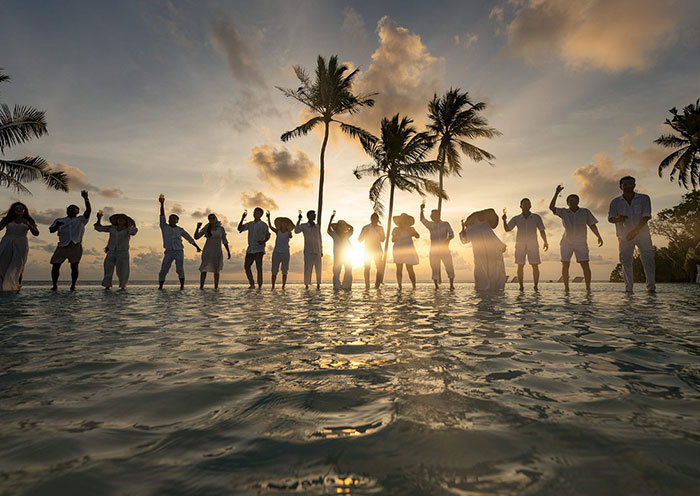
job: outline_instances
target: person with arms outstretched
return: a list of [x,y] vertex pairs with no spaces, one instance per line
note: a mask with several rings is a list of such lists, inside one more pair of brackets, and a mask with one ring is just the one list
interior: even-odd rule
[[619,180],[619,186],[622,191],[622,195],[612,200],[609,207],[608,220],[615,225],[619,244],[619,260],[623,270],[626,292],[633,293],[633,258],[635,246],[639,248],[640,256],[646,279],[646,287],[649,292],[655,292],[655,252],[652,242],[648,222],[651,218],[651,202],[648,195],[635,192],[636,180],[630,176],[625,176]]
[[262,286],[263,280],[263,259],[265,252],[265,244],[270,238],[270,234],[267,223],[261,221],[264,212],[262,208],[256,207],[253,212],[253,221],[243,223],[247,215],[247,210],[243,212],[242,216],[237,228],[240,234],[244,231],[248,231],[248,246],[246,252],[244,263],[244,269],[249,282],[249,289],[255,289],[255,283],[251,268],[254,261],[257,272],[257,282],[259,290]]
[[546,252],[549,247],[543,222],[539,215],[531,212],[531,201],[527,198],[523,198],[520,203],[521,214],[515,216],[508,221],[505,212],[502,217],[505,231],[509,232],[517,227],[515,251],[515,262],[517,266],[517,273],[520,290],[524,291],[524,266],[527,261],[532,267],[535,291],[538,291],[539,275],[540,277],[539,266],[541,261],[537,236],[538,230],[543,241],[543,248]]
[[183,290],[185,282],[184,261],[184,247],[182,241],[183,236],[192,246],[195,247],[198,253],[202,251],[193,238],[181,227],[177,225],[179,218],[177,214],[170,214],[166,223],[164,206],[165,202],[165,196],[161,194],[159,198],[160,208],[160,227],[162,235],[164,251],[164,256],[159,274],[159,289],[162,290],[167,275],[174,260],[180,284],[180,289]]
[[379,223],[379,216],[375,211],[371,216],[370,223],[364,226],[361,231],[358,238],[358,242],[364,242],[364,278],[366,290],[370,288],[370,273],[372,261],[374,261],[376,271],[375,288],[379,288],[383,280],[383,272],[385,268],[383,265],[383,252],[381,244],[385,239],[385,235],[384,230]]
[[289,269],[290,257],[290,249],[289,244],[292,237],[292,232],[295,226],[292,220],[286,217],[277,217],[274,222],[274,227],[271,222],[269,210],[267,213],[267,222],[270,230],[276,234],[276,240],[272,255],[271,266],[271,286],[274,290],[280,267],[282,274],[282,289],[285,289]]
[[84,190],[80,192],[86,206],[83,215],[78,215],[80,211],[79,207],[73,204],[67,207],[66,212],[66,217],[56,219],[49,228],[50,233],[58,233],[59,240],[58,245],[50,261],[52,265],[52,290],[56,291],[62,263],[67,260],[71,267],[71,283],[70,290],[74,292],[79,274],[79,264],[83,254],[82,241],[85,230],[85,226],[88,222],[91,211],[91,207],[87,191]]
[[307,223],[301,223],[302,217],[300,210],[297,223],[294,230],[295,233],[302,233],[304,240],[304,283],[307,290],[311,282],[312,271],[315,271],[317,289],[320,289],[322,274],[322,248],[320,226],[315,222],[316,218],[316,214],[314,210],[307,211]]
[[206,240],[201,256],[200,273],[200,291],[204,288],[207,272],[212,272],[214,276],[214,288],[218,289],[220,277],[220,273],[223,269],[224,262],[222,246],[226,249],[227,255],[227,260],[231,258],[230,251],[225,229],[214,213],[210,213],[207,217],[208,221],[206,227],[202,230],[202,222],[198,222],[196,228],[194,235],[196,240],[204,236]]
[[449,223],[441,220],[439,210],[435,209],[431,211],[431,219],[429,222],[424,214],[425,204],[423,203],[420,208],[420,219],[424,226],[429,230],[431,243],[430,246],[429,259],[432,272],[432,277],[436,289],[438,288],[440,277],[441,264],[444,264],[450,283],[450,289],[454,289],[454,283],[455,273],[451,254],[449,250],[449,243],[454,237],[454,233]]
[[567,195],[566,202],[569,208],[556,208],[556,202],[559,195],[564,188],[563,185],[558,185],[549,206],[553,214],[561,218],[565,229],[560,245],[562,268],[562,277],[566,291],[569,292],[569,273],[571,258],[575,254],[577,262],[581,265],[584,275],[586,290],[590,292],[591,288],[591,271],[589,261],[589,250],[587,240],[587,229],[590,228],[597,238],[599,247],[603,246],[603,240],[596,225],[598,221],[588,209],[579,207],[579,197],[575,194]]
[[136,234],[138,230],[133,219],[124,214],[115,214],[109,217],[110,225],[102,225],[101,222],[103,215],[102,211],[98,211],[97,215],[97,219],[94,225],[95,230],[99,232],[108,232],[109,236],[104,263],[104,275],[102,284],[106,291],[112,287],[113,274],[116,269],[120,289],[125,290],[128,282],[130,270],[129,265],[129,246],[130,238]]

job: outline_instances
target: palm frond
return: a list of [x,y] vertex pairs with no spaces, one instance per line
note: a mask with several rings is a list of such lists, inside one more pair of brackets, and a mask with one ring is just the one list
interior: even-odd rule
[[7,182],[7,177],[19,183],[23,183],[41,180],[51,189],[67,192],[69,188],[68,185],[68,179],[65,173],[61,171],[51,171],[48,164],[42,157],[23,157],[25,158],[14,160],[0,160],[0,172],[6,179],[5,183],[10,187],[17,189],[17,185]]
[[0,171],[0,187],[3,187],[15,190],[15,192],[25,194],[31,194],[31,192],[19,181],[14,178],[10,175],[4,172]]
[[664,147],[671,148],[678,148],[689,144],[689,140],[680,138],[674,135],[662,135],[653,142]]
[[333,121],[340,124],[341,130],[353,138],[358,140],[361,144],[364,150],[369,154],[371,154],[375,147],[379,139],[369,132],[359,127],[335,120]]
[[374,210],[382,217],[384,213],[384,205],[381,200],[381,196],[383,192],[385,184],[388,178],[385,174],[374,181],[369,191],[369,198],[373,205]]
[[294,129],[290,131],[286,132],[281,135],[281,139],[284,143],[296,137],[303,136],[307,134],[319,123],[323,120],[321,117],[315,117]]
[[22,106],[16,105],[12,112],[7,104],[2,104],[0,107],[0,153],[4,153],[5,149],[15,145],[23,143],[34,137],[39,137],[47,133],[47,124],[45,118],[45,113],[28,106]]
[[488,152],[472,144],[462,140],[459,140],[458,143],[463,154],[464,154],[472,160],[478,162],[484,160],[491,165],[494,165],[489,161],[494,159],[496,157]]

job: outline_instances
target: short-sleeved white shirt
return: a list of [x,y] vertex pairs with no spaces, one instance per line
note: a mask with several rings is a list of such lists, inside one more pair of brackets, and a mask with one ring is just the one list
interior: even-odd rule
[[79,215],[75,217],[65,217],[54,220],[51,226],[52,229],[58,222],[62,222],[62,224],[57,231],[59,239],[58,246],[61,247],[66,246],[71,243],[80,244],[82,241],[88,219],[83,215]]
[[[629,232],[638,225],[643,217],[651,217],[651,202],[649,196],[641,193],[636,193],[632,199],[631,204],[627,202],[622,195],[612,200],[610,204],[608,216],[609,218],[621,215],[627,216],[627,219],[622,223],[615,223],[617,238],[625,238]],[[639,232],[640,235],[650,236],[648,225],[645,225]]]
[[256,253],[265,253],[265,243],[268,238],[269,240],[269,232],[268,225],[260,220],[258,221],[251,221],[242,225],[239,230],[240,232],[244,231],[248,231],[248,244],[247,253],[251,254]]
[[195,241],[181,226],[170,226],[166,221],[164,216],[160,216],[160,226],[162,234],[163,246],[166,251],[185,251],[182,242],[182,236],[191,244],[196,246]]
[[519,214],[511,218],[507,225],[509,231],[516,227],[517,227],[516,240],[516,244],[537,244],[537,230],[544,231],[545,229],[542,219],[538,214],[531,213],[527,218],[523,215]]
[[312,225],[307,222],[299,224],[295,227],[294,233],[303,233],[304,241],[304,253],[311,254],[316,254],[320,255],[322,252],[320,227],[316,222]]
[[114,225],[96,225],[95,228],[98,232],[109,232],[109,237],[107,247],[108,252],[127,251],[129,250],[129,245],[130,237],[137,234],[138,230],[134,225],[122,230],[118,230]]
[[597,224],[597,220],[587,208],[579,208],[574,212],[568,208],[555,208],[555,215],[561,218],[565,229],[565,231],[562,239],[574,244],[587,242],[587,231],[588,227]]

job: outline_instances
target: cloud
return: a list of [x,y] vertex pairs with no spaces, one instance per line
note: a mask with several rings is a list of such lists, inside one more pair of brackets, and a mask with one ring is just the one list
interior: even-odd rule
[[653,172],[657,170],[660,162],[667,156],[668,152],[658,147],[651,147],[639,148],[632,142],[636,139],[644,135],[646,131],[642,128],[638,127],[631,133],[626,134],[619,138],[619,149],[623,156],[635,162],[642,167],[643,172]]
[[226,60],[234,79],[242,83],[253,83],[260,86],[264,86],[265,82],[261,71],[257,63],[255,55],[248,43],[239,33],[236,27],[230,18],[221,16],[212,24],[210,34],[212,43],[214,47]]
[[619,178],[633,173],[629,170],[615,168],[612,159],[606,154],[601,152],[596,154],[590,164],[577,168],[573,174],[579,185],[579,196],[581,197],[582,205],[599,214],[606,214],[611,200],[620,195],[619,184]]
[[676,19],[675,0],[583,0],[574,2],[566,0],[531,0],[519,3],[514,17],[507,27],[508,46],[510,51],[532,63],[558,58],[573,68],[594,68],[614,72],[628,69],[643,70],[651,66],[658,51],[672,40]]
[[491,10],[489,14],[489,19],[494,20],[497,22],[502,22],[504,18],[504,8],[500,6],[496,6],[491,9]]
[[70,189],[88,190],[106,198],[117,198],[123,195],[123,193],[120,189],[114,188],[99,187],[87,182],[87,175],[81,168],[62,163],[50,164],[52,170],[60,171],[64,172],[67,178]]
[[185,212],[183,208],[180,204],[176,203],[170,207],[170,212],[173,214],[180,215],[184,213]]
[[462,46],[466,48],[470,47],[478,41],[478,35],[474,33],[466,33],[462,36],[458,35],[454,35],[453,40],[454,40],[454,44],[458,46]]
[[277,204],[273,199],[266,196],[262,191],[256,191],[251,193],[243,192],[240,197],[242,203],[245,207],[252,208],[258,207],[262,208],[266,210],[276,210],[279,208]]
[[423,123],[427,112],[427,104],[435,92],[439,92],[443,86],[445,60],[441,57],[436,57],[430,54],[419,35],[410,32],[407,28],[401,27],[385,15],[378,21],[377,32],[379,39],[379,46],[372,55],[370,66],[357,82],[355,90],[359,93],[378,93],[375,99],[375,107],[364,109],[351,121],[356,124],[376,132],[383,117],[391,116],[400,111],[402,115],[408,115],[414,119],[418,128]]
[[367,42],[367,32],[363,18],[354,8],[349,7],[344,10],[343,17],[343,21],[341,27],[341,31],[344,37],[349,40],[356,43],[363,43]]
[[267,183],[279,186],[285,189],[293,186],[310,187],[309,180],[315,171],[315,165],[303,151],[296,150],[294,155],[284,146],[279,148],[268,145],[252,147],[249,161],[258,171],[258,177]]
[[263,118],[267,119],[280,117],[289,114],[280,110],[272,104],[268,94],[265,92],[255,91],[248,88],[241,88],[238,92],[236,98],[225,104],[222,110],[221,119],[232,127],[235,131],[244,131],[251,128],[251,126]]
[[63,217],[66,215],[66,211],[57,208],[54,208],[32,213],[30,210],[30,214],[38,224],[50,225],[55,219]]

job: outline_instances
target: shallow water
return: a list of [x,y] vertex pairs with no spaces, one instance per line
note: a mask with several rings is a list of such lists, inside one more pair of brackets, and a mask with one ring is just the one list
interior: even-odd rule
[[623,295],[619,285],[598,284],[590,297],[578,288],[566,297],[559,286],[545,284],[539,295],[509,287],[505,295],[480,297],[466,283],[453,292],[424,285],[413,291],[306,291],[298,285],[282,291],[249,291],[233,287],[204,291],[132,287],[121,293],[85,287],[73,294],[33,287],[0,298],[0,494],[93,495],[126,494],[178,495],[259,494],[544,494],[679,494],[700,494],[700,285],[660,285],[658,294]]

